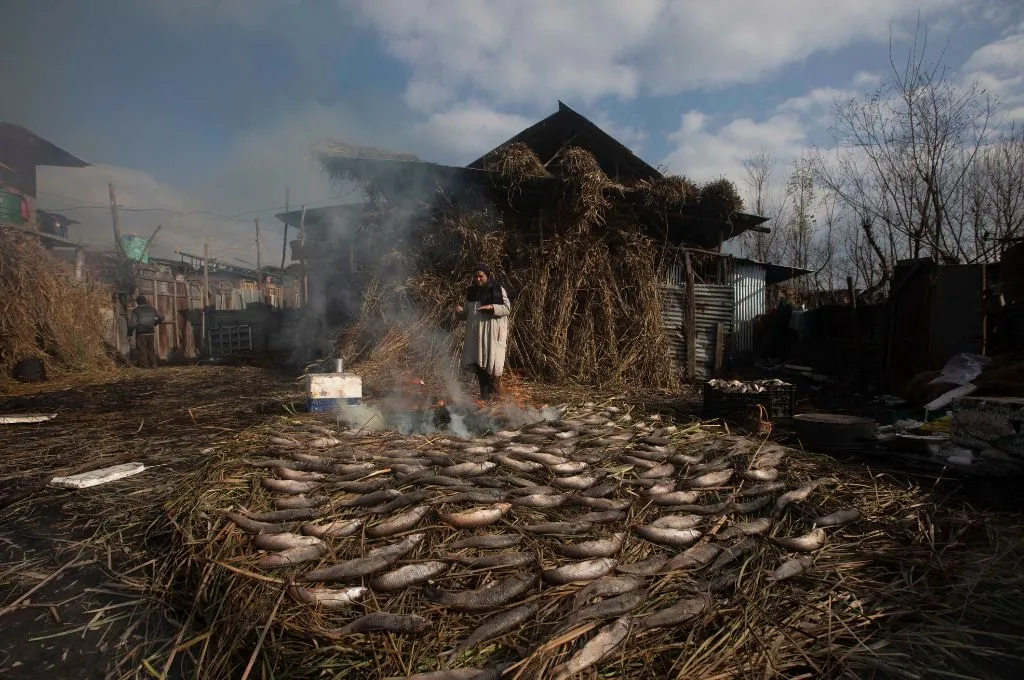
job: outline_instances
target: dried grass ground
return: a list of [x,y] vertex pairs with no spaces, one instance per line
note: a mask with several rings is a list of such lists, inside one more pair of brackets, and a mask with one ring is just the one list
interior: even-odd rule
[[[168,558],[188,552],[208,555],[213,538],[221,541],[232,529],[220,521],[202,524],[211,534],[199,536],[189,510],[168,516],[166,508],[200,506],[202,498],[234,493],[235,482],[220,477],[266,441],[266,434],[286,413],[284,405],[300,397],[296,383],[288,377],[246,367],[193,367],[124,372],[96,382],[28,387],[26,393],[0,402],[0,411],[60,410],[60,417],[45,424],[4,428],[0,452],[0,499],[17,490],[31,490],[50,477],[133,459],[161,467],[128,480],[84,492],[45,490],[0,509],[0,605],[0,675],[7,677],[239,677],[278,598],[280,587],[203,559],[176,571]],[[918,677],[999,677],[1000,660],[987,667],[986,650],[966,648],[970,629],[1016,633],[1006,615],[1016,612],[1019,577],[1007,565],[1016,566],[1020,517],[969,508],[954,500],[937,508],[927,492],[890,477],[810,456],[801,466],[827,465],[848,489],[876,501],[882,523],[915,504],[921,523],[904,531],[907,543],[895,546],[876,569],[889,580],[872,584],[858,580],[855,562],[813,579],[817,585],[898,593],[914,588],[948,595],[947,617],[939,622],[912,600],[897,603],[904,633],[886,647],[877,647],[881,665],[920,666]],[[754,677],[721,671],[708,674],[706,660],[724,656],[737,635],[748,650],[761,646],[760,631],[807,610],[809,604],[795,588],[769,602],[756,594],[760,579],[751,571],[737,597],[707,625],[729,620],[706,647],[695,650],[667,639],[658,643],[687,677]],[[310,641],[293,639],[278,626],[271,626],[249,678],[263,677],[283,660],[278,653],[299,653],[275,677],[294,677],[308,662],[336,664],[352,654],[330,645],[307,657]],[[836,641],[862,634],[855,629],[822,632],[806,642],[818,662]],[[534,386],[546,401],[576,400],[583,394]],[[383,664],[398,647],[393,643],[380,645],[364,664]],[[242,617],[224,618],[240,605],[228,594],[245,592],[251,597]],[[228,640],[237,648],[234,660],[214,658]],[[833,608],[850,610],[851,601],[826,600],[825,615]],[[611,662],[601,669],[624,671],[638,661],[633,654],[629,666]],[[356,677],[354,668],[334,667],[342,677]],[[1007,650],[1020,650],[1018,638],[1006,639]],[[311,416],[287,416],[289,421],[310,422]],[[213,583],[230,585],[230,590],[210,591]],[[861,663],[872,656],[863,649],[856,652]],[[745,599],[770,607],[743,607]],[[289,616],[292,629],[303,620]],[[374,665],[361,667],[372,678]],[[198,543],[182,543],[191,533]]]

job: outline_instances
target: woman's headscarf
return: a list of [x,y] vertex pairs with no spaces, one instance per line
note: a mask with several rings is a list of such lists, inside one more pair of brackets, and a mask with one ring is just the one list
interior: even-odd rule
[[503,298],[500,287],[494,278],[489,267],[483,264],[476,264],[473,270],[474,273],[478,271],[484,273],[488,280],[482,286],[470,285],[467,289],[466,297],[467,301],[479,302],[481,305],[496,304],[503,304]]

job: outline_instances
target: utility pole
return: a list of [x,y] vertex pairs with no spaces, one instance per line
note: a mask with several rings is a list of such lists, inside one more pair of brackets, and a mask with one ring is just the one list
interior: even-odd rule
[[108,183],[109,198],[113,229],[115,237],[115,246],[118,252],[123,256],[125,255],[121,238],[122,237],[120,229],[118,208],[116,198],[116,193],[114,183]]
[[263,282],[261,264],[261,249],[260,242],[259,221],[258,217],[254,218],[256,234],[256,252],[257,290],[261,292],[263,291]]
[[288,234],[288,229],[287,216],[289,212],[290,194],[290,187],[286,187],[285,202],[285,211],[284,232],[282,250],[281,269],[283,278],[283,271],[285,267],[285,263],[287,250]]
[[202,316],[202,341],[201,345],[203,350],[207,349],[207,309],[209,302],[209,270],[208,266],[209,256],[209,245],[207,239],[204,244],[203,259],[203,293]]

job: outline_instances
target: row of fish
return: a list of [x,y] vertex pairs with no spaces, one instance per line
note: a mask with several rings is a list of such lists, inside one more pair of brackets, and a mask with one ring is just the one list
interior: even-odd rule
[[[827,531],[859,520],[853,508],[808,519],[807,532],[794,536],[771,535],[788,507],[804,502],[829,479],[811,480],[793,487],[779,478],[787,450],[742,439],[709,439],[699,430],[683,432],[649,422],[635,423],[616,409],[611,409],[468,441],[397,438],[387,441],[316,428],[276,433],[264,457],[249,462],[276,475],[258,477],[274,508],[262,512],[228,511],[226,516],[253,536],[253,546],[263,551],[256,565],[267,570],[321,563],[293,576],[288,591],[295,600],[327,609],[347,609],[373,592],[392,594],[417,586],[423,600],[457,612],[488,613],[449,653],[452,658],[520,627],[539,616],[545,585],[557,592],[568,585],[578,587],[568,613],[561,606],[556,635],[584,622],[613,620],[553,674],[565,678],[596,664],[625,639],[629,631],[680,625],[711,609],[712,597],[735,583],[736,572],[722,572],[767,543],[794,554],[766,576],[769,581],[783,581],[811,568],[810,554],[827,544]],[[329,638],[376,631],[407,634],[427,632],[433,622],[418,614],[372,611],[326,633]],[[671,598],[650,596],[651,579],[704,569],[705,580],[678,585]],[[479,584],[477,588],[443,589],[436,583],[453,580]],[[475,677],[492,671],[465,668],[466,674],[442,677]],[[645,559],[627,560],[624,555],[640,553]],[[648,604],[659,608],[639,614]]]

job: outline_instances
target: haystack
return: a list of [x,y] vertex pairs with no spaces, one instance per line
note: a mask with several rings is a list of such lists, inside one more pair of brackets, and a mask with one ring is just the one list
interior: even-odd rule
[[[661,315],[660,266],[664,246],[649,237],[642,226],[644,209],[679,209],[693,204],[716,215],[732,214],[738,207],[722,181],[705,187],[703,193],[688,179],[675,177],[626,185],[610,179],[590,152],[578,147],[566,147],[546,168],[528,146],[516,142],[492,152],[483,161],[512,199],[528,185],[538,194],[560,196],[549,209],[500,210],[477,192],[462,190],[457,197],[438,191],[429,205],[422,201],[415,215],[396,210],[386,218],[375,212],[373,227],[363,230],[378,243],[389,237],[395,249],[404,249],[403,267],[389,267],[390,276],[400,270],[407,275],[400,281],[365,280],[366,294],[376,297],[377,304],[364,304],[358,328],[346,332],[346,351],[365,354],[375,333],[378,339],[430,329],[450,330],[451,343],[423,342],[452,360],[461,344],[461,329],[451,324],[451,311],[460,302],[474,262],[487,262],[514,297],[509,364],[532,377],[546,382],[674,388],[679,378],[672,364]],[[377,194],[378,167],[360,178],[358,160],[335,149],[321,154],[326,168],[337,178],[363,180],[380,200],[389,196]],[[361,255],[372,270],[381,260],[378,247],[364,239]],[[401,325],[385,318],[396,309],[403,309]],[[377,364],[389,363],[378,351]],[[420,312],[414,323],[407,314]]]
[[35,237],[0,227],[0,366],[2,373],[0,384],[10,380],[10,368],[19,361],[32,357],[42,360],[49,374],[107,369],[113,366],[113,360],[107,352],[101,309],[111,309],[111,301],[106,291],[85,282],[74,282]]

